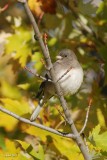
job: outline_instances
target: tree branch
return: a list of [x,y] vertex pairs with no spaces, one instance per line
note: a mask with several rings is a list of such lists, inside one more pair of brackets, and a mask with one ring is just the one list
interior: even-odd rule
[[[35,122],[31,122],[31,121],[25,118],[21,117],[18,115],[6,109],[1,106],[0,107],[0,111],[1,111],[17,119],[18,119],[18,120],[31,125],[42,129],[48,131],[57,135],[69,138],[71,138],[75,139],[81,135],[85,129],[88,119],[89,112],[91,105],[91,103],[89,103],[88,109],[86,115],[86,117],[83,127],[79,133],[80,134],[75,135],[70,133],[61,132],[49,127],[44,126],[44,125],[39,124]],[[58,126],[55,128],[58,128],[59,124]],[[64,119],[66,118],[64,117],[63,117]]]
[[75,135],[68,133],[61,132],[49,127],[39,124],[35,122],[31,122],[31,121],[25,118],[21,117],[18,115],[6,109],[1,106],[0,107],[0,111],[1,111],[15,118],[15,119],[19,119],[18,120],[23,122],[29,124],[38,128],[40,128],[44,130],[48,131],[57,135],[69,138],[71,138],[75,139]]
[[[48,79],[46,78],[42,76],[37,73],[34,73],[31,69],[26,66],[23,68],[33,75],[43,80],[47,80]],[[48,81],[53,81],[50,79],[49,78]]]
[[[71,115],[67,106],[67,104],[65,100],[59,84],[56,79],[53,67],[49,53],[46,46],[45,45],[42,39],[42,37],[37,25],[37,24],[31,12],[27,3],[27,0],[17,0],[19,1],[23,4],[27,14],[31,22],[34,29],[35,34],[37,38],[43,54],[46,62],[46,67],[49,71],[53,82],[55,86],[56,92],[60,100],[62,107],[64,111],[65,116],[69,125],[70,125],[71,130],[75,136],[79,134],[77,130],[71,117]],[[85,145],[81,137],[79,136],[77,136],[75,139],[75,140],[81,151],[83,155],[85,160],[90,160],[90,157]]]

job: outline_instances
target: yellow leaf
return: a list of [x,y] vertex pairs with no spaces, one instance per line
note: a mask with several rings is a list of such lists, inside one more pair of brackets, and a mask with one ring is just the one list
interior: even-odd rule
[[21,143],[21,147],[19,148],[22,148],[27,151],[27,153],[38,159],[43,160],[44,160],[44,154],[43,147],[39,144],[38,143],[38,148],[37,152],[36,149],[32,147],[29,151],[27,150],[30,146],[31,145],[26,142],[20,140],[16,140],[20,145]]
[[21,115],[25,114],[30,113],[30,109],[29,105],[26,101],[26,98],[25,100],[23,99],[19,101],[18,100],[14,100],[7,98],[2,98],[0,99],[4,105],[5,108],[9,109],[9,110],[14,112],[15,113],[19,115]]
[[30,84],[28,83],[23,84],[17,85],[19,88],[26,90],[29,88]]
[[13,129],[14,131],[14,129],[16,126],[18,122],[19,121],[14,118],[4,113],[0,112],[0,127],[4,127],[5,128],[7,132],[11,132]]
[[47,131],[45,131],[41,129],[31,126],[32,127],[27,128],[25,132],[26,132],[32,135],[40,137],[42,141],[46,143],[47,137],[47,136],[51,136],[52,138],[52,140],[55,146],[59,152],[70,160],[78,159],[78,155],[79,156],[79,160],[83,160],[83,157],[77,145],[70,139],[61,137],[52,133],[50,133]]
[[21,97],[21,95],[17,87],[14,86],[9,84],[7,81],[3,80],[1,82],[1,89],[0,87],[2,95],[6,97],[8,97],[14,99],[20,99]]
[[0,150],[0,159],[4,160],[8,160],[6,159],[11,160],[19,160],[19,152],[15,147],[15,146],[14,142],[10,141],[9,139],[5,139],[6,148],[5,152],[4,150]]
[[16,140],[16,143],[17,141],[20,145],[21,143],[22,148],[25,150],[31,145],[26,142],[20,140]]
[[35,53],[32,57],[32,61],[35,61],[35,64],[34,65],[37,71],[41,70],[41,69],[43,65],[41,61],[42,56],[41,56],[40,52],[35,52]]
[[25,159],[29,160],[33,160],[31,156],[26,153],[23,152],[20,148],[16,148],[15,143],[14,142],[9,140],[10,139],[5,139],[6,149],[7,150],[0,150],[0,159],[3,160],[27,160]]
[[97,108],[97,115],[100,126],[105,127],[106,129],[106,125],[105,121],[104,116],[100,108]]
[[40,1],[36,0],[28,0],[28,4],[30,7],[30,8],[34,14],[38,17],[43,13],[42,9],[41,8],[42,3]]
[[22,27],[18,28],[15,30],[15,34],[11,35],[8,39],[8,43],[6,45],[6,54],[11,54],[11,55],[14,60],[19,59],[19,62],[23,68],[26,65],[28,57],[31,56],[31,52],[32,52],[31,48],[32,42],[32,36],[31,32],[26,29],[27,28],[20,28]]

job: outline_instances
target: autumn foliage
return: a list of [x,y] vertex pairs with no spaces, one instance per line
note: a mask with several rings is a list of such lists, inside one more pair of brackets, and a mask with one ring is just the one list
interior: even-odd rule
[[[69,0],[70,1],[62,0],[54,1],[56,0],[28,0],[28,3],[34,16],[38,23],[41,33],[42,38],[45,32],[48,35],[47,42],[52,60],[54,62],[57,54],[61,49],[66,48],[72,49],[76,54],[84,70],[84,81],[78,93],[72,96],[66,96],[66,98],[70,113],[72,107],[72,112],[73,120],[79,132],[83,126],[89,101],[91,98],[92,102],[87,124],[83,136],[86,140],[86,145],[92,158],[96,160],[107,160],[107,89],[107,74],[106,76],[107,68],[107,21],[107,2],[99,0],[84,1],[82,0],[77,1]],[[12,112],[22,117],[29,119],[34,109],[38,103],[37,99],[35,98],[42,80],[36,77],[24,68],[26,66],[34,72],[44,76],[46,69],[40,47],[38,44],[38,39],[34,38],[34,32],[31,24],[21,3],[13,0],[0,1],[0,105]],[[76,159],[83,160],[83,157],[78,147],[73,140],[58,136],[27,124],[21,122],[10,116],[0,112],[0,159],[4,160],[8,159],[23,160],[27,159],[31,160],[35,159],[40,160],[74,160]],[[67,132],[67,134],[70,130],[69,126],[65,123],[63,116],[63,112],[58,99],[54,97],[47,102],[41,112],[36,122],[42,124],[60,131]]]

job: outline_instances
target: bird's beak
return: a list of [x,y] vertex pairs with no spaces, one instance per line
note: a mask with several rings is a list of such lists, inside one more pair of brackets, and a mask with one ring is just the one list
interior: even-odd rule
[[62,56],[56,56],[57,61],[58,60],[61,60],[62,58]]

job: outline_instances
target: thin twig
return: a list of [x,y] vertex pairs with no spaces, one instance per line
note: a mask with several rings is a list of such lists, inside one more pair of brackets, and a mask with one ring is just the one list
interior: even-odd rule
[[86,127],[89,115],[90,108],[92,103],[92,98],[91,100],[90,98],[88,107],[85,120],[84,125],[80,132],[78,133],[81,135],[85,129]]
[[66,122],[67,122],[66,118],[63,114],[58,108],[56,105],[57,110],[61,116],[65,121]]
[[61,80],[72,68],[71,66],[61,77],[57,80],[57,82]]
[[84,141],[85,144],[88,152],[89,152],[89,148],[87,143],[85,134],[83,132],[82,134]]
[[66,122],[62,120],[63,121],[61,121],[56,125],[55,129],[57,129],[64,123]]
[[[45,77],[42,76],[37,73],[34,73],[32,70],[25,66],[24,69],[28,71],[35,76],[43,80],[47,80]],[[49,78],[48,81],[53,81],[50,79]]]
[[0,13],[5,11],[9,6],[9,4],[6,4],[2,9],[0,6]]
[[42,19],[44,14],[44,12],[40,14],[42,15],[39,16],[38,22],[38,25],[40,25]]

